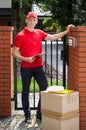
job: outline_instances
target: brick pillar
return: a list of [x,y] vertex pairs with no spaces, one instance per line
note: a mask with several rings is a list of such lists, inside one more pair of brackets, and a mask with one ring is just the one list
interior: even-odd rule
[[69,49],[69,58],[68,73],[68,87],[71,89],[78,90],[80,94],[80,130],[86,130],[86,26],[81,26],[71,29],[71,33],[70,31],[69,36],[73,36],[77,38],[78,44],[78,46],[74,48],[75,47],[70,46]]
[[12,34],[13,29],[12,27],[4,26],[0,26],[0,116],[11,116],[11,88],[12,84],[11,80],[12,82],[11,73],[12,75],[11,70],[12,66],[11,65],[11,50]]

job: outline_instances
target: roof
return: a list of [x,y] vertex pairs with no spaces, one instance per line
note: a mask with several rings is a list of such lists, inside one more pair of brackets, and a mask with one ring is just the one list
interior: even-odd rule
[[45,11],[40,8],[39,9],[39,5],[38,7],[34,2],[32,5],[32,9],[31,10],[37,13],[38,16],[44,16],[51,17],[52,15],[50,12],[50,11],[45,12]]

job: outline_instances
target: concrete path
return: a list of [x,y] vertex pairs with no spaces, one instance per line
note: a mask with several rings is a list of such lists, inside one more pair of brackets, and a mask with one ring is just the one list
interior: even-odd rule
[[[28,124],[24,122],[24,114],[22,110],[14,110],[14,102],[12,102],[12,116],[10,117],[0,117],[0,130],[42,130],[42,124],[40,123],[39,125],[37,124],[35,114],[36,116],[36,111],[35,110],[31,110],[31,120],[32,118],[31,124]],[[18,100],[20,107],[21,105],[21,101],[20,103],[21,98],[20,100],[20,95],[18,95],[18,99],[19,101]],[[36,104],[38,101],[38,96],[40,95],[36,94],[39,95],[35,97],[37,97],[36,100]],[[31,104],[33,104],[32,99],[32,95],[31,97],[31,101],[30,99]]]
[[42,125],[40,122],[39,126],[36,121],[35,115],[35,111],[31,111],[32,115],[31,113],[32,117],[32,119],[31,124],[25,123],[24,120],[24,116],[22,111],[16,111],[15,113],[15,110],[12,117],[0,117],[0,130],[42,130]]

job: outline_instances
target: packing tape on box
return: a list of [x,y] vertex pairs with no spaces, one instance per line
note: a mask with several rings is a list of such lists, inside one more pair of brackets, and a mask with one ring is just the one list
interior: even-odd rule
[[60,120],[65,120],[73,118],[79,116],[79,110],[75,110],[64,114],[59,113],[48,110],[43,109],[41,110],[42,112],[42,116],[46,116],[52,118]]

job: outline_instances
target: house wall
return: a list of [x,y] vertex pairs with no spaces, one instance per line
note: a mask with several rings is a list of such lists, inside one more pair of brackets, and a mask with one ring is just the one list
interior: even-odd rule
[[11,8],[12,0],[0,0],[0,8]]
[[0,26],[11,26],[11,17],[1,17],[0,20]]
[[0,26],[11,26],[11,22],[12,8],[12,0],[0,0]]

